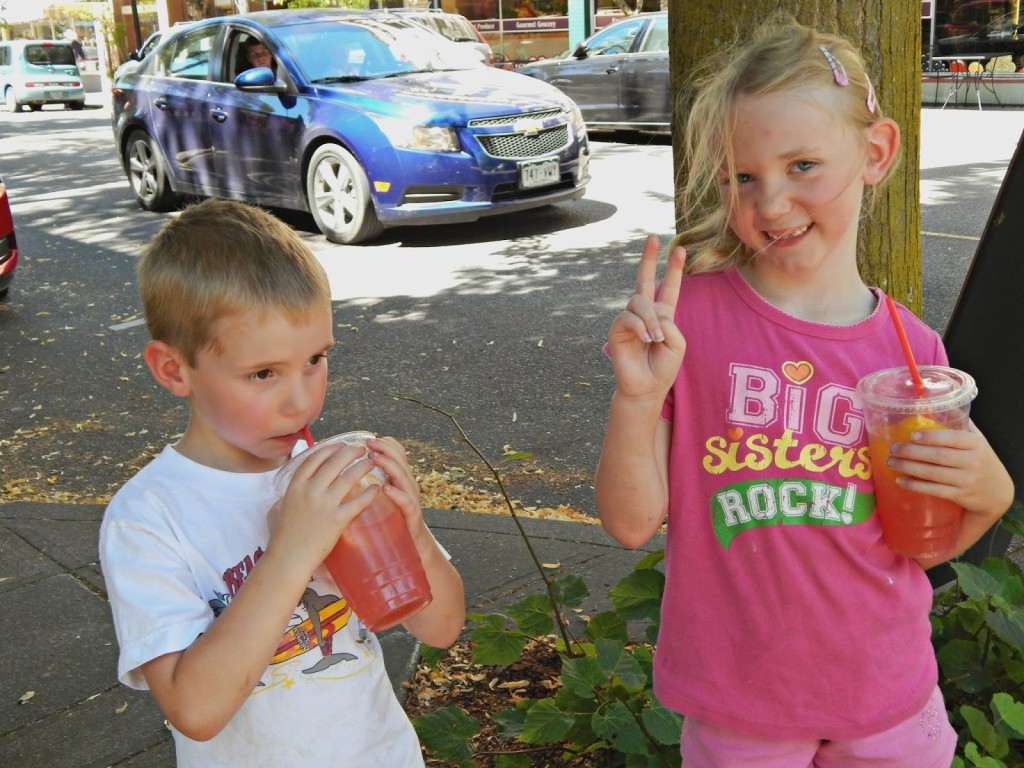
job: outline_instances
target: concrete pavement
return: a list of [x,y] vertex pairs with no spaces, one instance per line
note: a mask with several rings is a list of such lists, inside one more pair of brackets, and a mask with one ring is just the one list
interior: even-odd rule
[[[96,549],[103,506],[16,502],[0,505],[0,644],[3,651],[0,678],[0,765],[10,768],[173,768],[173,741],[151,696],[122,686],[116,679],[117,650]],[[431,529],[450,554],[465,583],[468,608],[486,613],[542,589],[542,581],[510,517],[428,509],[424,514]],[[584,578],[592,595],[582,606],[588,614],[608,608],[608,589],[628,574],[643,552],[624,550],[597,526],[571,522],[522,519],[540,560],[561,565],[552,574],[557,578],[572,573]],[[403,630],[392,630],[380,636],[394,689],[402,694],[419,656],[416,644]],[[645,551],[660,548],[657,539]]]

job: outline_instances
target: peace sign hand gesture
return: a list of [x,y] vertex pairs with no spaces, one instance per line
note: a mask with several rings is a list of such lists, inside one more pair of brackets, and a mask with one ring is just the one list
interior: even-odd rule
[[641,257],[636,282],[636,292],[628,301],[626,309],[615,318],[609,330],[607,347],[620,395],[632,399],[663,398],[675,380],[684,356],[686,343],[674,320],[685,260],[685,249],[676,246],[669,256],[666,271],[656,300],[655,295],[659,243],[657,237],[649,235]]

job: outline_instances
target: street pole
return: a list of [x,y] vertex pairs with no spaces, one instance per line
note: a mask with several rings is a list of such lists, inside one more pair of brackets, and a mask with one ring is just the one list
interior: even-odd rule
[[133,26],[136,42],[135,47],[137,51],[142,45],[141,28],[138,11],[137,0],[131,0],[131,6],[133,22]]

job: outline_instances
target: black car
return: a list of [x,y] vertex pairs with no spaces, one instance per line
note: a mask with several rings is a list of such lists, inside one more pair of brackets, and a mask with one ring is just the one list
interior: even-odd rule
[[0,180],[0,299],[5,298],[13,278],[18,259],[18,253],[13,220],[6,188],[1,177]]
[[969,55],[983,55],[988,58],[1009,55],[1017,62],[1024,53],[1024,24],[1014,21],[1012,14],[1008,14],[984,26],[969,34],[940,38],[936,42],[941,56]]
[[546,81],[566,93],[579,106],[588,129],[637,130],[669,133],[671,109],[667,11],[634,15],[610,25],[580,43],[568,54],[519,67],[516,72]]

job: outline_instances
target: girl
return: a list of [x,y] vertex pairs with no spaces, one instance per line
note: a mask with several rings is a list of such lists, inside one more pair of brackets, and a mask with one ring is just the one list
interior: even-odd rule
[[[667,520],[666,580],[655,672],[655,691],[663,704],[686,715],[680,749],[686,768],[729,767],[875,766],[949,768],[957,739],[945,714],[930,637],[931,587],[920,563],[896,555],[884,544],[876,517],[856,383],[865,373],[906,364],[879,289],[864,285],[856,265],[857,232],[865,191],[887,179],[899,152],[899,126],[883,115],[858,51],[845,40],[789,23],[767,27],[702,81],[684,136],[690,174],[684,193],[685,211],[714,200],[676,241],[659,293],[655,291],[658,242],[649,237],[640,262],[635,294],[610,328],[607,348],[617,383],[595,483],[598,511],[608,532],[626,546],[640,546]],[[909,489],[953,500],[967,509],[956,552],[962,552],[1001,516],[1013,499],[1012,481],[987,442],[973,426],[967,431],[927,430],[892,448],[891,465]],[[939,336],[902,307],[900,311],[918,363],[947,364]]]

